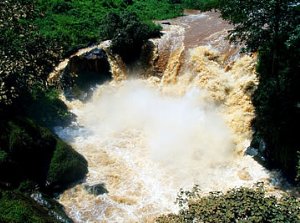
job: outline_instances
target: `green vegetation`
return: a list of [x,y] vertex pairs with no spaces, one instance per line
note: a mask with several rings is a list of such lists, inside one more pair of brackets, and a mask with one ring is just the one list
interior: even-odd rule
[[57,39],[58,42],[63,43],[64,47],[69,51],[88,44],[93,43],[106,38],[106,36],[103,32],[99,32],[99,28],[103,23],[110,24],[106,19],[107,14],[123,15],[130,14],[136,14],[139,19],[150,25],[152,20],[161,20],[176,17],[182,15],[183,8],[203,9],[207,10],[213,8],[216,4],[216,0],[152,0],[135,0],[131,1],[119,0],[83,0],[79,1],[57,0],[37,0],[36,8],[40,12],[40,16],[35,20],[35,24],[39,27],[39,30],[43,36],[52,39]]
[[201,196],[201,192],[196,185],[191,191],[181,191],[177,199],[177,202],[180,208],[179,214],[171,214],[159,217],[157,220],[158,223],[183,222],[227,223],[234,222],[247,222],[255,223],[268,222],[277,223],[288,222],[292,223],[300,221],[300,201],[292,197],[284,197],[277,199],[273,196],[266,196],[263,186],[259,183],[255,189],[241,187],[241,188],[232,189],[225,193],[219,192],[212,192],[205,196]]
[[210,10],[216,8],[217,8],[218,4],[218,0],[183,0],[181,1],[183,8],[195,9],[199,9],[204,11],[206,10]]
[[100,27],[101,32],[101,36],[105,39],[111,39],[112,41],[111,48],[112,52],[118,54],[127,62],[133,59],[138,56],[142,47],[149,38],[156,37],[160,35],[160,27],[154,24],[148,24],[141,22],[136,13],[129,12],[125,11],[120,14],[110,13],[105,17]]
[[12,187],[16,188],[21,182],[30,181],[37,185],[42,189],[47,187],[47,190],[55,188],[64,188],[70,184],[83,178],[87,172],[87,162],[81,155],[77,153],[69,146],[57,138],[47,129],[38,126],[33,122],[22,117],[8,120],[2,120],[0,127],[2,131],[0,138],[0,152],[1,156],[0,167],[0,182],[5,182],[10,183]]
[[111,13],[119,15],[125,12],[129,12],[137,14],[140,19],[147,22],[154,19],[165,19],[181,15],[182,8],[176,4],[172,4],[167,0],[163,0],[159,1],[155,0],[143,1],[135,1],[131,4],[126,4],[126,1],[118,0],[103,0],[95,1],[91,0],[79,1],[50,0],[39,0],[37,6],[38,10],[43,11],[43,15],[34,21],[37,24],[42,35],[54,39],[58,39],[59,43],[64,43],[69,50],[85,45],[96,42],[105,37],[99,31],[99,27],[104,22],[106,22],[105,18],[107,14]]
[[58,188],[59,190],[63,189],[71,183],[77,181],[85,176],[87,172],[87,162],[81,155],[76,152],[68,145],[61,140],[57,140],[56,147],[50,164],[48,173],[47,178],[47,183],[51,185],[51,187],[55,187],[56,191]]
[[24,111],[25,115],[29,116],[36,121],[39,125],[49,127],[54,127],[59,125],[61,126],[69,124],[74,118],[73,114],[69,112],[67,106],[59,98],[59,92],[56,88],[52,87],[41,89],[41,87],[37,87],[32,89],[31,95],[30,95],[25,99],[23,99],[23,102],[26,102],[26,106],[24,106]]
[[10,106],[16,105],[18,110],[23,110],[18,106],[23,104],[31,94],[33,89],[38,87],[43,88],[45,85],[46,79],[54,64],[59,61],[62,50],[56,41],[48,39],[39,34],[38,30],[33,25],[36,14],[33,5],[34,0],[20,1],[22,0],[9,0],[0,2],[0,20],[1,24],[0,29],[0,53],[1,57],[0,64],[0,109],[6,109]]
[[253,103],[255,106],[256,117],[253,123],[256,132],[254,136],[253,146],[259,147],[257,142],[264,141],[266,146],[260,152],[265,156],[268,166],[282,169],[291,180],[294,180],[296,176],[300,174],[297,165],[299,161],[297,154],[300,148],[300,143],[298,136],[300,125],[300,111],[299,107],[300,97],[299,91],[300,81],[300,65],[299,61],[300,53],[300,6],[298,1],[277,0],[275,1],[244,1],[242,5],[239,0],[220,0],[219,8],[223,18],[232,23],[236,28],[230,32],[230,40],[239,42],[243,41],[249,51],[258,51],[259,55],[259,60],[257,70],[259,78],[259,84],[253,96]]
[[[1,130],[0,141],[0,222],[31,222],[66,222],[72,222],[65,214],[61,205],[60,205],[50,197],[44,195],[37,201],[33,201],[29,194],[33,193],[35,194],[41,191],[50,195],[56,192],[60,192],[71,184],[84,178],[87,172],[87,162],[81,155],[74,151],[71,147],[60,140],[47,129],[38,126],[32,121],[23,117],[12,118],[0,121],[0,127]],[[3,193],[1,187],[5,190]]]
[[[219,0],[105,0],[7,0],[0,2],[0,127],[0,222],[68,222],[49,215],[52,211],[29,197],[28,193],[40,191],[50,194],[64,189],[70,184],[83,178],[87,172],[87,161],[69,146],[60,140],[49,130],[38,125],[51,127],[71,120],[72,116],[67,110],[65,104],[58,99],[58,91],[47,86],[47,76],[60,59],[81,47],[106,39],[112,39],[112,51],[130,59],[148,38],[159,34],[159,28],[152,23],[152,19],[165,19],[181,15],[183,8],[209,9],[218,7],[224,19],[229,20],[236,28],[229,34],[232,41],[243,41],[249,51],[258,51],[259,55],[258,71],[260,83],[252,99],[256,108],[256,118],[253,123],[256,133],[252,145],[258,147],[259,142],[265,142],[266,148],[261,151],[271,167],[279,167],[292,179],[300,179],[300,157],[299,153],[300,143],[297,139],[300,123],[300,94],[299,59],[300,47],[299,4],[297,0],[289,1],[280,0],[258,1]],[[191,222],[195,220],[202,220],[206,222],[299,222],[299,202],[290,197],[277,200],[273,197],[266,197],[261,186],[254,190],[243,188],[231,190],[225,194],[214,192],[206,197],[200,197],[198,189],[188,192],[182,192],[178,200],[181,210],[178,215],[163,216],[157,220],[163,222]],[[57,206],[58,212],[63,212],[62,208]],[[50,197],[48,202],[53,202]]]
[[61,205],[57,202],[46,197],[41,194],[35,194],[35,197],[38,197],[46,205],[40,205],[35,201],[30,198],[30,196],[19,192],[20,191],[4,191],[0,190],[0,222],[3,223],[58,223],[62,222],[67,223],[73,222],[60,210],[62,209]]
[[36,208],[37,205],[31,199],[20,194],[16,195],[14,193],[10,192],[5,192],[7,193],[1,193],[0,204],[0,210],[1,212],[0,221],[4,223],[8,223],[15,222],[13,223],[35,222],[33,223],[54,222],[52,223],[58,222],[55,218],[48,216],[46,211],[41,209],[42,208]]

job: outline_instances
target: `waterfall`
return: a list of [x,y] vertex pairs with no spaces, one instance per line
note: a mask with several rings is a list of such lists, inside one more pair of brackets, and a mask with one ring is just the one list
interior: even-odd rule
[[152,40],[154,46],[149,68],[154,75],[140,74],[140,78],[132,78],[125,65],[120,58],[108,53],[113,80],[99,86],[94,90],[92,98],[85,103],[78,100],[65,101],[71,111],[77,115],[77,124],[66,128],[56,127],[57,134],[69,143],[88,160],[89,171],[85,184],[91,185],[99,183],[104,183],[108,193],[96,196],[88,193],[81,184],[64,192],[58,201],[64,205],[68,214],[77,222],[153,222],[158,215],[178,211],[174,202],[180,188],[188,189],[197,183],[204,193],[214,190],[226,190],[233,187],[244,186],[251,186],[258,181],[264,181],[271,190],[269,173],[249,156],[244,156],[244,151],[249,145],[252,133],[250,123],[255,114],[251,99],[251,94],[258,83],[255,71],[256,56],[242,55],[238,53],[239,48],[231,45],[225,40],[226,32],[230,25],[218,18],[218,13],[207,13],[203,14],[193,14],[171,20],[163,25],[163,36],[159,39]]

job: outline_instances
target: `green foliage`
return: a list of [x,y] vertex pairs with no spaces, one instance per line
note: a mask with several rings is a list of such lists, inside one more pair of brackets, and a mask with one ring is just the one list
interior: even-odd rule
[[275,43],[273,41],[280,41],[279,39],[281,35],[285,35],[293,29],[297,24],[297,11],[290,5],[296,4],[297,1],[283,0],[270,0],[266,1],[252,0],[243,1],[243,5],[239,0],[220,0],[219,6],[218,6],[223,18],[227,20],[235,26],[235,29],[230,32],[230,38],[232,41],[245,42],[249,51],[255,51],[258,49],[264,49]]
[[56,223],[60,222],[56,218],[49,216],[46,210],[41,207],[37,205],[37,203],[30,198],[20,193],[16,192],[4,191],[0,191],[0,221],[3,223]]
[[138,55],[143,44],[150,38],[159,35],[160,27],[153,24],[149,25],[141,21],[135,13],[125,11],[119,14],[109,13],[103,21],[104,21],[100,28],[103,38],[108,39],[112,39],[111,50],[116,53],[122,56],[125,61],[130,59],[135,56]]
[[69,51],[81,45],[86,45],[89,43],[93,43],[99,40],[99,26],[104,22],[106,14],[111,13],[119,14],[124,11],[135,13],[144,21],[147,21],[155,19],[164,19],[177,16],[181,14],[182,8],[176,5],[171,4],[168,0],[148,0],[150,1],[136,0],[131,2],[119,0],[100,0],[96,1],[92,0],[78,1],[52,0],[38,0],[37,9],[42,12],[42,16],[36,19],[34,23],[38,25],[40,31],[43,35],[52,39],[57,39]]
[[1,163],[0,176],[0,180],[6,182],[15,183],[17,184],[25,179],[30,179],[41,184],[43,183],[54,148],[55,144],[55,139],[49,131],[35,125],[32,121],[19,118],[12,120],[6,120],[1,123],[1,130],[2,130],[0,138],[1,149],[6,155],[6,159]]
[[157,20],[161,20],[176,17],[182,15],[182,5],[178,4],[174,4],[168,0],[149,0],[145,1],[141,0],[135,0],[132,5],[129,6],[125,9],[131,12],[136,13],[143,21],[147,21],[156,19]]
[[8,0],[0,2],[0,20],[1,24],[0,29],[0,53],[1,57],[0,64],[0,108],[5,108],[6,110],[8,106],[20,105],[25,98],[30,95],[32,87],[38,85],[45,87],[45,81],[55,62],[59,61],[59,54],[61,49],[57,44],[55,40],[48,39],[40,35],[37,29],[33,24],[37,11],[34,9],[33,0],[23,1],[25,0]]
[[36,121],[40,125],[44,126],[49,127],[61,126],[69,124],[74,117],[74,115],[68,111],[68,109],[64,102],[59,99],[59,91],[54,88],[42,89],[38,87],[32,89],[32,93],[27,99],[26,106],[24,109],[25,114]]
[[68,145],[59,139],[57,142],[55,151],[51,160],[49,171],[47,177],[47,181],[50,185],[50,186],[60,190],[63,189],[70,184],[75,182],[81,179],[86,175],[87,171],[87,162],[84,157],[79,154],[75,151]]
[[37,186],[38,185],[34,182],[29,180],[24,180],[26,181],[21,182],[18,188],[18,191],[21,192],[28,194],[30,194],[36,190]]
[[48,196],[38,192],[34,192],[31,196],[31,198],[29,194],[24,194],[17,191],[6,191],[0,190],[0,222],[3,223],[66,223],[70,223],[73,221],[63,212],[63,208],[57,201],[53,200]]
[[83,178],[87,171],[87,163],[84,158],[75,151],[69,146],[57,138],[47,129],[38,126],[28,119],[20,118],[14,118],[16,119],[0,122],[0,126],[2,131],[0,137],[1,152],[3,158],[0,163],[0,181],[9,183],[17,186],[23,181],[31,181],[36,183],[42,188],[46,186],[46,182],[55,184],[55,186],[64,188],[68,185],[65,185]]
[[180,210],[178,215],[173,214],[162,216],[157,219],[157,222],[161,223],[166,222],[201,222],[210,223],[250,222],[254,223],[267,222],[279,223],[284,222],[300,222],[300,202],[296,198],[290,197],[283,197],[279,200],[272,196],[266,196],[264,190],[263,185],[259,184],[255,189],[246,188],[244,187],[232,189],[225,193],[219,192],[210,192],[208,196],[201,196],[201,192],[196,185],[191,191],[185,191],[181,190],[178,197],[177,202],[179,204]]
[[218,0],[182,0],[182,4],[184,8],[195,9],[204,10],[202,11],[207,11],[212,9],[216,9],[218,6]]
[[7,160],[8,155],[7,152],[4,151],[0,149],[0,165]]
[[253,123],[257,135],[261,136],[266,145],[264,155],[270,167],[281,168],[291,180],[295,179],[297,172],[296,168],[297,164],[297,151],[299,151],[300,143],[297,139],[300,128],[299,107],[300,95],[299,91],[300,79],[298,74],[300,73],[300,65],[299,60],[300,52],[299,48],[300,42],[300,14],[298,1],[279,0],[259,1],[244,1],[241,5],[239,0],[220,0],[219,8],[223,18],[228,20],[236,27],[230,33],[229,37],[231,41],[244,42],[249,51],[259,51],[259,59],[257,68],[259,79],[259,85],[253,96],[253,103],[255,107],[256,117]]

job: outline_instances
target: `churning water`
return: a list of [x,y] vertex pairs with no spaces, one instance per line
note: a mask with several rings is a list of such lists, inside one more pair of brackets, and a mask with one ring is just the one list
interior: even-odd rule
[[[88,160],[89,168],[86,184],[104,183],[109,193],[96,196],[88,193],[81,184],[64,192],[59,200],[66,208],[67,213],[77,222],[151,222],[160,214],[176,211],[175,199],[180,188],[188,189],[197,183],[204,192],[215,190],[225,190],[233,187],[245,185],[249,186],[258,181],[268,182],[268,173],[250,157],[244,156],[243,151],[248,146],[251,135],[250,122],[254,114],[250,96],[257,83],[255,72],[255,58],[248,56],[239,56],[224,39],[224,28],[229,26],[213,14],[202,14],[197,16],[193,15],[174,20],[175,25],[165,26],[165,35],[159,40],[154,41],[157,47],[155,62],[158,70],[163,70],[161,76],[133,79],[121,72],[122,77],[97,87],[91,99],[85,103],[78,101],[66,101],[71,111],[78,116],[76,127],[57,128],[57,134],[67,141]],[[194,30],[192,26],[204,24],[208,27],[210,22],[213,28],[201,39],[193,40]],[[110,64],[115,72],[122,70],[115,68],[116,64]],[[114,72],[114,77],[119,75]]]

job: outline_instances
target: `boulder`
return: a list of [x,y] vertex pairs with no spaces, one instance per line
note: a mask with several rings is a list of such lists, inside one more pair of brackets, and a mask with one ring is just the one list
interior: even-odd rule
[[103,82],[111,79],[112,75],[110,71],[110,65],[108,61],[108,57],[105,51],[100,48],[96,48],[84,54],[79,56],[75,56],[71,57],[67,66],[62,75],[61,80],[61,84],[63,88],[68,99],[74,98],[84,100],[90,96],[91,90],[95,85],[103,83]]
[[32,120],[24,118],[14,118],[0,123],[0,127],[2,130],[0,137],[0,182],[16,187],[22,182],[28,181],[35,183],[41,188],[47,188],[50,193],[62,190],[74,183],[84,178],[88,170],[87,167],[87,162],[84,157],[71,148],[72,147],[56,137],[50,130],[36,125]]
[[108,190],[106,188],[104,183],[98,183],[100,184],[88,185],[89,184],[84,185],[85,190],[89,193],[98,196],[96,195],[101,195],[105,193],[108,193]]
[[88,171],[87,166],[87,162],[84,157],[71,148],[72,147],[57,138],[57,144],[50,163],[47,178],[47,183],[50,188],[55,191],[59,192],[65,189],[70,185],[84,178]]
[[109,71],[110,68],[106,52],[103,49],[97,48],[79,56],[73,56],[70,60],[67,68],[69,72],[73,73],[88,72],[86,71],[92,72],[96,72],[98,73],[105,72]]

